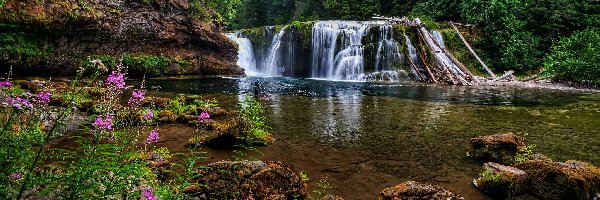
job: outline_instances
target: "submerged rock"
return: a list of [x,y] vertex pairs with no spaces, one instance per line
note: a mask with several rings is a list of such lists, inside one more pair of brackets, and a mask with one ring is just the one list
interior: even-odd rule
[[514,167],[501,165],[501,164],[489,162],[484,164],[484,172],[480,174],[478,178],[474,180],[475,185],[480,189],[494,197],[509,198],[525,193],[527,189],[529,180],[527,175],[524,171]]
[[392,187],[387,188],[380,192],[378,200],[415,200],[419,199],[440,200],[460,200],[465,199],[459,195],[453,193],[440,186],[425,183],[421,183],[413,181],[408,181]]
[[532,160],[515,166],[528,174],[530,181],[530,189],[533,194],[544,199],[592,199],[600,190],[600,168],[594,166],[588,163],[577,161],[555,162],[544,160]]
[[205,199],[241,199],[245,198],[250,199],[302,199],[306,197],[308,192],[307,185],[301,178],[297,172],[289,166],[277,161],[220,161],[222,162],[213,163],[199,170],[199,173],[203,175],[195,180],[194,185],[185,189],[184,192],[193,196]]
[[473,148],[473,157],[477,160],[484,162],[494,162],[502,164],[512,164],[515,162],[515,158],[518,154],[523,152],[526,147],[522,138],[512,133],[508,133],[504,134],[499,134],[484,136],[477,137],[471,139],[471,143]]

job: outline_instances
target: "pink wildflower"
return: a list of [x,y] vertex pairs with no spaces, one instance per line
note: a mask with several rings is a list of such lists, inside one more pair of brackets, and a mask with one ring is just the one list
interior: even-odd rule
[[113,127],[113,123],[112,121],[113,117],[111,116],[107,116],[104,120],[103,118],[99,116],[93,124],[96,130],[112,131]]
[[5,81],[0,81],[0,87],[5,88],[3,87],[10,88],[14,85],[8,80],[3,80]]
[[154,143],[158,142],[159,136],[159,132],[157,130],[153,130],[147,137],[146,141],[150,143]]
[[107,86],[113,86],[117,88],[118,89],[123,89],[125,86],[124,78],[124,74],[120,72],[116,71],[112,71],[110,75],[107,78],[105,84]]
[[208,119],[210,118],[210,115],[206,112],[202,112],[198,117],[198,119],[199,123],[203,123]]
[[43,104],[46,104],[50,102],[50,98],[51,94],[50,92],[39,92],[37,95],[37,101]]
[[145,113],[144,114],[144,119],[148,120],[152,120],[154,117],[154,113],[152,109],[147,109]]
[[128,105],[132,106],[132,105],[136,106],[140,106],[143,101],[144,101],[145,97],[145,91],[141,90],[134,90],[132,93],[132,95],[128,102]]
[[144,197],[148,200],[157,200],[157,197],[154,193],[153,195],[154,188],[149,188],[143,191],[143,193]]

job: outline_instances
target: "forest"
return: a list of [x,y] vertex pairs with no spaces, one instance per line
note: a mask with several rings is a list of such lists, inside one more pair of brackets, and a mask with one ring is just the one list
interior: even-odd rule
[[449,21],[473,24],[483,33],[483,37],[475,41],[475,46],[486,62],[491,64],[495,71],[515,70],[523,75],[541,74],[552,77],[556,80],[590,84],[600,84],[600,58],[598,54],[600,39],[600,2],[584,0],[463,0],[456,1],[448,0],[284,0],[227,0],[213,4],[230,30],[249,28],[270,25],[288,24],[295,21],[328,20],[369,20],[373,15],[418,17],[424,20],[441,22]]

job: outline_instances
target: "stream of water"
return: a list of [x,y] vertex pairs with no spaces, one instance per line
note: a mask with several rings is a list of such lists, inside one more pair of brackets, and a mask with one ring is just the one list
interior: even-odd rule
[[327,81],[310,79],[249,77],[240,79],[214,78],[171,80],[149,80],[148,87],[161,86],[160,94],[197,94],[215,96],[224,107],[234,108],[245,95],[251,95],[257,81],[261,86],[262,94],[269,94],[268,99],[263,101],[272,131],[279,140],[273,145],[261,148],[259,158],[265,160],[278,160],[289,164],[315,178],[326,175],[332,187],[330,192],[348,199],[374,199],[380,190],[407,180],[423,181],[441,185],[470,199],[489,199],[472,186],[471,181],[480,171],[481,165],[467,156],[470,138],[482,135],[511,132],[524,136],[528,144],[536,145],[533,151],[544,154],[557,161],[576,159],[600,165],[600,95],[511,87],[474,87],[433,85],[408,82],[384,83]]

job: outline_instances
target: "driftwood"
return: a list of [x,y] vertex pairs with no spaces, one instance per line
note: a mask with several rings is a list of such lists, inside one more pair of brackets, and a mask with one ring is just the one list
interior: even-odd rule
[[418,68],[407,53],[405,53],[405,55],[408,59],[411,65],[415,71],[417,75],[420,78],[418,79],[425,80],[425,78],[420,72]]
[[[476,77],[475,77],[473,73],[470,72],[465,66],[444,47],[437,41],[434,39],[433,38],[434,43],[445,53],[447,57],[451,59],[454,63],[464,74],[468,75],[471,81],[479,82],[478,81]],[[434,37],[430,34],[429,36],[432,38]]]
[[492,77],[496,77],[496,76],[491,70],[480,58],[471,47],[466,40],[462,35],[456,26],[451,22],[450,23],[461,39],[464,43],[468,49],[469,51],[484,68]]
[[418,52],[419,55],[421,59],[422,60],[426,70],[430,76],[430,78],[433,82],[437,84],[438,82],[435,75],[433,73],[430,66],[426,61],[427,61],[427,58],[425,54],[425,50],[422,43],[422,40],[419,40],[419,46],[421,50],[422,51]]
[[512,70],[506,72],[504,72],[506,73],[502,76],[492,80],[492,82],[494,82],[502,80],[507,78],[513,75],[514,73],[514,71]]
[[[444,66],[446,65],[440,65],[441,71],[441,73],[445,75],[448,81],[452,82],[452,84],[457,84],[457,81],[453,78],[451,72]],[[438,61],[437,60],[434,50],[430,46],[426,44],[427,48],[432,54],[434,56],[434,60]],[[419,33],[420,38],[427,43],[427,42],[421,33],[420,35]]]
[[[422,26],[418,28],[420,34],[423,38],[426,44],[430,49],[430,50],[438,64],[442,67],[443,71],[447,71],[451,72],[462,85],[470,85],[470,83],[465,80],[464,76],[464,72],[457,67],[451,65],[455,63],[446,63],[446,60],[450,60],[443,51],[435,39],[432,38],[430,32],[424,27]],[[415,19],[415,23],[421,24],[419,18]],[[453,81],[454,84],[457,81]]]

